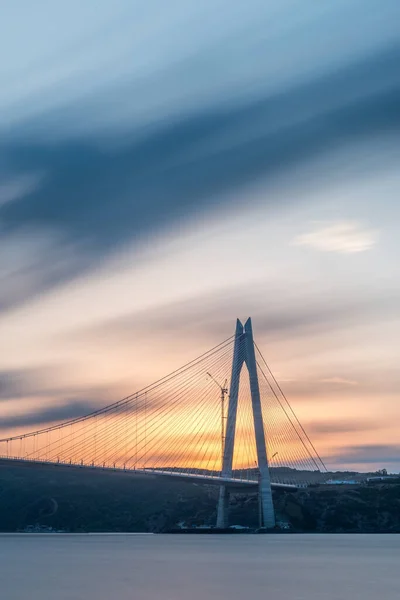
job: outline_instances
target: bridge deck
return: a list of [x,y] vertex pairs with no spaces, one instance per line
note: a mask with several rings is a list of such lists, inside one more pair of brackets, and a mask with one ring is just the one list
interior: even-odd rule
[[[235,488],[256,489],[259,482],[255,479],[242,479],[233,477],[229,478],[218,475],[195,473],[191,473],[150,468],[136,469],[127,469],[115,467],[101,466],[82,464],[33,460],[10,457],[0,456],[0,467],[15,464],[34,467],[45,466],[80,469],[97,470],[124,473],[132,475],[144,475],[150,477],[158,477],[178,479],[194,483],[198,483],[212,485],[224,485]],[[286,483],[270,482],[273,489],[297,489],[305,486]]]

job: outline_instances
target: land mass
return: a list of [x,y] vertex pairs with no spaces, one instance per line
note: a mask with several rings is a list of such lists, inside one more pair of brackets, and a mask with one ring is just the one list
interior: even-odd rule
[[[183,527],[190,528],[215,525],[218,487],[142,475],[81,469],[64,469],[53,466],[34,467],[1,463],[0,468],[0,532],[31,531],[100,532],[164,532]],[[377,481],[372,485],[325,485],[306,488],[294,492],[274,491],[274,501],[278,521],[289,525],[293,532],[372,533],[377,532],[400,533],[400,479],[388,481]],[[256,495],[251,496],[237,493],[231,496],[230,511],[230,524],[252,528],[258,528],[258,501]]]

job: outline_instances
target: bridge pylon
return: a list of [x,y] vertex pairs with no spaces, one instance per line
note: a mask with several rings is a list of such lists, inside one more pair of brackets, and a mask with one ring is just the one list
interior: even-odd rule
[[[260,513],[262,520],[261,525],[266,528],[271,528],[275,526],[275,515],[273,503],[264,427],[262,415],[260,392],[258,378],[251,319],[249,318],[243,325],[238,318],[236,325],[234,348],[231,375],[227,421],[222,466],[222,477],[232,478],[233,474],[233,460],[239,392],[240,377],[243,365],[247,367],[249,375],[252,409],[257,458],[257,465],[259,473],[259,489]],[[227,528],[229,524],[228,516],[229,490],[225,485],[221,485],[220,489],[217,513],[217,528]]]

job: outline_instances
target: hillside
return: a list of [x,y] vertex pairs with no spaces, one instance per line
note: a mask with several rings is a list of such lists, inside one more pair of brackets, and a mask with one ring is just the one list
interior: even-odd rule
[[76,469],[59,469],[55,467],[44,467],[36,468],[21,466],[6,466],[0,465],[0,531],[16,531],[37,523],[42,525],[72,532],[128,531],[157,531],[172,527],[181,519],[201,522],[215,512],[216,498],[216,489],[209,490],[205,487],[177,481],[168,482],[145,476],[132,476],[122,473],[95,471]]
[[[189,526],[215,524],[218,487],[119,473],[85,470],[72,468],[12,466],[2,464],[0,466],[0,531],[15,532],[37,524],[59,530],[74,532],[124,531],[128,532],[163,531],[173,528],[180,522],[184,522]],[[273,494],[278,519],[290,522],[293,531],[330,532],[400,532],[400,484],[380,484],[372,486],[326,486],[305,489],[294,493],[281,492]],[[257,497],[237,494],[231,498],[230,523],[257,528],[258,516]]]

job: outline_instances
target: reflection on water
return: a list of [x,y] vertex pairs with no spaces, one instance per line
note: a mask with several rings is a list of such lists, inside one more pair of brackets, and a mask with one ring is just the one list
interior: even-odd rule
[[0,564],[1,598],[5,600],[109,600],[155,600],[159,598],[169,600],[242,599],[301,600],[396,600],[400,597],[400,581],[398,570],[400,551],[400,535],[248,535],[232,536],[103,534],[95,535],[26,534],[22,535],[0,535]]

